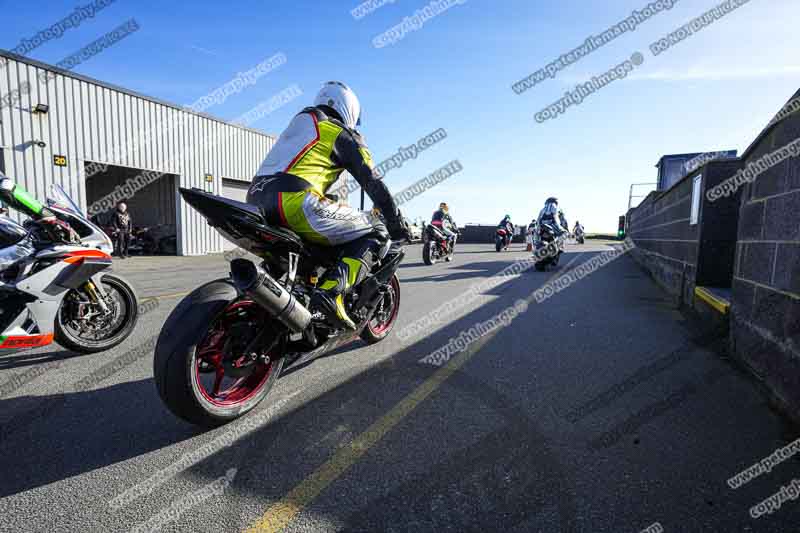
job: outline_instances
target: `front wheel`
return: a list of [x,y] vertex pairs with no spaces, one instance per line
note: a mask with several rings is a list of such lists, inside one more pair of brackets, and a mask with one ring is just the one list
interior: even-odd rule
[[436,245],[435,241],[429,240],[423,247],[423,262],[427,265],[432,265],[436,263],[436,253],[435,249]]
[[236,289],[229,280],[216,280],[196,289],[179,304],[166,321],[157,342],[154,359],[154,377],[161,399],[174,414],[191,423],[206,427],[219,426],[242,416],[257,406],[267,395],[280,375],[284,362],[280,340],[283,330],[275,324],[263,309],[251,300],[240,298]]
[[496,247],[496,251],[499,252],[500,252],[503,246],[502,239],[498,237],[496,237],[495,241]]
[[88,288],[70,290],[62,301],[56,316],[54,327],[55,339],[60,345],[70,350],[81,353],[94,353],[108,350],[122,343],[133,331],[138,319],[138,301],[134,290],[123,278],[110,274],[103,274],[101,280],[105,296],[104,301],[108,309],[105,313],[87,292]]
[[379,304],[370,321],[365,327],[361,334],[361,338],[369,344],[374,344],[386,338],[394,327],[397,318],[399,314],[400,302],[400,284],[399,279],[395,273],[387,287],[382,300]]

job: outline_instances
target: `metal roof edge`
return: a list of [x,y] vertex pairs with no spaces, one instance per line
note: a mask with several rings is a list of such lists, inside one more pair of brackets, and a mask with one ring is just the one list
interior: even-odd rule
[[67,70],[5,50],[0,48],[0,56],[18,62],[53,72],[68,77],[99,86],[174,109],[181,111],[239,129],[247,131],[271,138],[273,141],[278,140],[276,136],[250,127],[239,125],[233,123],[205,113],[194,111],[186,107],[162,100],[158,98],[149,96],[109,83],[105,82]]

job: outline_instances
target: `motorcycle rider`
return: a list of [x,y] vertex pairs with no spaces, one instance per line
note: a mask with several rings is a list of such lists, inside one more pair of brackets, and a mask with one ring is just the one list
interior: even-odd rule
[[514,226],[512,222],[511,223],[511,218],[509,214],[506,214],[499,224],[498,223],[497,229],[502,229],[506,230],[507,234],[506,238],[508,239],[508,243],[510,244],[513,238],[514,232]]
[[439,203],[439,209],[432,214],[431,225],[435,226],[443,232],[448,238],[449,245],[452,247],[455,241],[458,229],[456,224],[449,213],[449,207],[445,202]]
[[[543,208],[540,212],[537,220],[537,224],[540,228],[543,222],[550,225],[554,228],[557,238],[569,232],[568,228],[568,224],[563,212],[559,207],[557,198],[551,197],[547,199]],[[537,242],[540,237],[539,232],[536,233]]]
[[584,228],[577,219],[574,227],[573,230],[573,235],[578,235],[579,232],[583,234]]
[[[411,235],[389,190],[375,171],[372,157],[364,139],[356,129],[361,123],[361,106],[355,93],[344,83],[333,81],[324,84],[313,103],[295,116],[270,151],[259,169],[247,194],[247,202],[259,207],[269,223],[291,229],[305,241],[322,246],[341,247],[341,256],[337,266],[324,273],[312,295],[311,310],[322,312],[331,325],[355,330],[357,324],[345,313],[344,298],[350,289],[362,281],[371,270],[378,253],[389,237],[395,240],[408,240]],[[324,196],[345,169],[352,175],[380,211],[385,222],[374,216],[332,201]]]

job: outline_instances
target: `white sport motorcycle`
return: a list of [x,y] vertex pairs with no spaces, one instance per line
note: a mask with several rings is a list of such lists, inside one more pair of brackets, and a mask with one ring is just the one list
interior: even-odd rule
[[121,343],[134,330],[138,317],[138,304],[136,295],[130,284],[120,277],[106,272],[112,264],[111,253],[114,248],[109,237],[86,217],[59,185],[52,185],[47,198],[47,207],[72,230],[56,236],[41,222],[29,219],[22,225],[0,215],[0,353],[44,346],[55,340],[65,348],[82,353],[91,353],[106,350]]

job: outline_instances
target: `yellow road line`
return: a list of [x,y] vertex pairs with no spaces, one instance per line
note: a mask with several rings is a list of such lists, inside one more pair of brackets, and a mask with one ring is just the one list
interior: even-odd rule
[[[438,389],[442,383],[465,364],[487,343],[500,331],[495,330],[474,343],[466,350],[457,355],[405,397],[386,414],[337,452],[329,460],[301,482],[280,500],[268,508],[262,516],[246,529],[247,533],[261,533],[281,531],[306,507],[316,499],[329,485],[343,474],[432,393]],[[565,270],[577,260],[583,254],[579,254],[565,265]],[[547,282],[564,274],[561,270]],[[532,294],[526,300],[529,304],[534,298]]]

